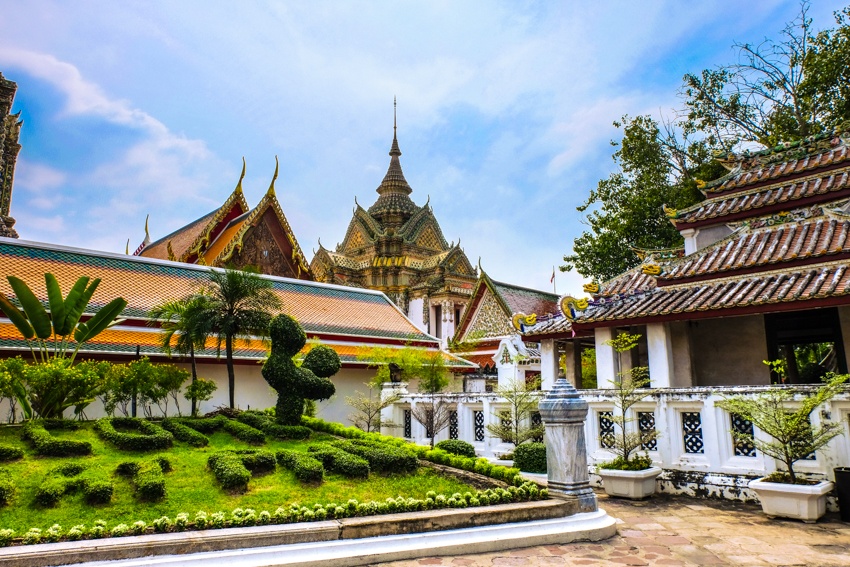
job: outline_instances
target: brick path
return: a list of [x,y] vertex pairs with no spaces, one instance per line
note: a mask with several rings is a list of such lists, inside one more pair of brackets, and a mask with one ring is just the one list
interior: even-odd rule
[[727,566],[779,566],[850,567],[850,523],[842,523],[835,513],[829,514],[816,524],[807,524],[797,521],[766,518],[758,505],[658,495],[644,502],[632,502],[599,496],[600,507],[619,520],[617,536],[603,542],[534,547],[501,552],[383,563],[381,567],[403,567],[423,565],[469,566],[473,567],[579,565],[611,567],[655,565],[678,566],[722,565]]

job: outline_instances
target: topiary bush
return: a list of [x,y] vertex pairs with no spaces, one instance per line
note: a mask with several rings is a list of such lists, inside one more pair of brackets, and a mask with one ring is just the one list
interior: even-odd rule
[[294,472],[296,478],[302,482],[318,484],[322,482],[324,478],[324,468],[321,462],[312,456],[300,452],[289,450],[281,450],[276,453],[277,462],[283,467]]
[[275,422],[273,416],[266,413],[250,411],[246,411],[239,414],[236,419],[273,437],[281,440],[294,439],[299,440],[308,438],[312,432],[310,428],[299,425],[282,425]]
[[194,447],[203,447],[209,445],[209,439],[201,433],[176,420],[167,418],[162,420],[161,424],[163,428],[171,433],[177,440],[185,442]]
[[185,418],[178,421],[181,423],[192,429],[205,434],[210,434],[220,430],[228,418],[220,414],[213,417],[199,418]]
[[534,442],[521,444],[514,449],[514,466],[520,470],[525,472],[536,473],[547,473],[547,464],[546,447],[544,443]]
[[243,492],[247,490],[247,485],[251,477],[251,473],[243,463],[242,458],[233,451],[218,451],[210,456],[208,460],[208,466],[216,478],[223,488],[236,491]]
[[[106,417],[96,420],[94,427],[100,437],[122,450],[135,451],[148,451],[165,449],[173,445],[173,435],[155,423],[136,418],[121,418],[117,417],[111,418]],[[139,433],[130,433],[119,431],[115,427],[139,431]]]
[[16,486],[11,473],[4,469],[0,469],[0,505],[7,505],[13,498],[16,490]]
[[311,349],[302,362],[300,367],[295,364],[292,357],[298,354],[306,343],[306,335],[302,327],[290,315],[277,315],[270,324],[271,354],[262,367],[262,375],[272,388],[278,392],[278,399],[275,410],[276,422],[282,425],[296,426],[300,425],[303,412],[305,399],[321,400],[330,398],[335,392],[335,387],[328,378],[339,372],[340,360],[335,351],[325,346],[317,346]]
[[39,421],[30,421],[23,426],[21,430],[22,438],[30,443],[38,455],[45,456],[59,457],[88,455],[92,453],[92,448],[91,444],[87,442],[54,438],[45,428],[43,422]]
[[351,478],[368,478],[370,470],[369,463],[367,460],[326,443],[308,447],[310,455],[322,463],[325,469],[342,475]]
[[163,468],[163,463],[158,459],[152,459],[142,462],[133,477],[133,481],[137,497],[141,500],[150,501],[163,500],[166,496],[166,485],[164,473],[171,470],[170,463],[164,461],[168,464]]
[[472,444],[462,440],[452,439],[439,441],[435,446],[436,449],[440,449],[444,451],[452,454],[470,458],[476,458],[475,448]]
[[19,459],[23,457],[24,453],[21,448],[9,445],[0,445],[0,462],[5,462]]
[[335,447],[368,460],[371,471],[382,472],[414,472],[418,467],[418,458],[413,452],[401,447],[361,440],[340,440],[329,443]]
[[267,473],[275,470],[277,462],[275,454],[270,451],[246,450],[234,451],[241,459],[244,466],[253,474]]
[[238,439],[255,445],[264,444],[266,439],[265,434],[261,431],[244,423],[234,420],[226,420],[223,424],[223,429]]
[[88,470],[86,465],[79,463],[66,463],[50,470],[36,492],[35,500],[39,505],[48,507],[57,505],[62,496],[81,489],[86,501],[91,504],[101,504],[108,503],[111,499],[114,489],[112,482],[104,479],[94,470]]

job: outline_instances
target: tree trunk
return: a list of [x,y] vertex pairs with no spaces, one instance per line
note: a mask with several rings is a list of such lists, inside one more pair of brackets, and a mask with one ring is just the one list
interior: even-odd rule
[[[192,345],[190,341],[190,355],[192,378],[191,383],[192,381],[193,386],[197,380],[197,376],[196,363],[193,343]],[[191,399],[191,416],[195,417],[197,412],[197,402],[194,396]]]
[[226,359],[228,375],[229,395],[229,404],[231,409],[235,408],[235,377],[233,363],[233,336],[226,336]]

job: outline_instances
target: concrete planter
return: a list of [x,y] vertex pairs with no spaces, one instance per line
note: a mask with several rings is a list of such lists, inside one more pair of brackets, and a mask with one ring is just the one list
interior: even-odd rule
[[761,479],[757,479],[748,483],[748,487],[756,493],[762,505],[764,513],[770,516],[776,516],[803,520],[803,521],[811,524],[826,513],[826,496],[833,488],[833,482],[823,481],[815,485],[802,485],[768,482]]
[[638,471],[633,471],[597,468],[597,473],[602,479],[605,492],[610,496],[634,499],[642,499],[654,494],[656,485],[656,477],[662,473],[662,469],[658,467],[650,467],[650,468]]

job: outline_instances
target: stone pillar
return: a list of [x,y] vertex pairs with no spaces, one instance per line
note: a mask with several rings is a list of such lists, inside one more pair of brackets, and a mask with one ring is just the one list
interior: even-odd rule
[[[402,436],[403,432],[399,435],[398,430],[403,427],[403,419],[395,404],[381,410],[380,419],[381,417],[381,425],[380,432],[385,435],[395,436]],[[392,382],[387,382],[382,385],[382,389],[380,393],[382,401],[386,401],[390,395],[397,394],[403,396],[408,394],[407,387],[407,383],[403,382],[394,383]],[[394,424],[394,427],[386,427],[384,423]]]
[[589,484],[589,480],[584,425],[588,410],[588,404],[566,380],[562,378],[557,380],[553,389],[548,392],[539,404],[539,409],[545,428],[545,439],[547,451],[548,491],[552,496],[576,503],[578,513],[597,511],[597,499]]
[[618,379],[617,375],[619,371],[619,353],[616,352],[613,347],[605,343],[614,338],[614,329],[609,327],[595,329],[595,342],[597,362],[597,388],[612,388]]
[[545,391],[550,390],[554,387],[555,382],[558,378],[559,370],[559,360],[558,346],[554,339],[545,339],[540,343],[541,363],[541,389]]
[[649,374],[652,387],[671,387],[674,382],[673,348],[669,325],[665,323],[651,323],[646,325],[647,335]]
[[565,372],[564,376],[566,380],[576,388],[580,388],[582,382],[581,369],[581,347],[579,341],[565,341],[562,345],[562,350],[565,360]]

